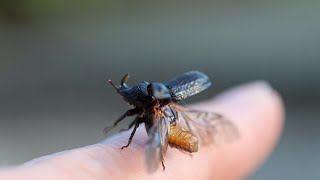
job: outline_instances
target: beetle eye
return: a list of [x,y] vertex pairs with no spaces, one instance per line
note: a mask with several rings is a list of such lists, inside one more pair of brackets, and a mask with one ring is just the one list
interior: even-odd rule
[[148,94],[152,96],[153,96],[153,86],[151,82],[147,87]]

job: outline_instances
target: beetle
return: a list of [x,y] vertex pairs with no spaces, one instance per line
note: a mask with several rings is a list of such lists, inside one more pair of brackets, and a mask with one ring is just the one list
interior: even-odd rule
[[121,150],[129,146],[139,125],[144,123],[148,135],[148,139],[145,150],[146,154],[147,167],[149,172],[153,172],[157,169],[160,162],[162,163],[163,169],[165,169],[163,161],[168,145],[189,153],[197,152],[199,148],[199,144],[204,145],[215,143],[221,141],[231,140],[238,136],[238,129],[229,121],[220,114],[213,112],[207,112],[195,110],[191,110],[177,104],[176,103],[205,90],[211,86],[211,82],[206,74],[198,71],[190,71],[174,78],[165,83],[151,82],[151,83],[144,81],[133,86],[129,87],[126,83],[129,77],[127,73],[121,80],[120,86],[116,86],[110,79],[109,82],[117,92],[122,96],[125,101],[135,108],[128,110],[115,121],[113,125],[105,128],[103,132],[107,133],[126,117],[136,115],[135,119],[130,124],[128,129],[133,128],[127,144],[121,147]]

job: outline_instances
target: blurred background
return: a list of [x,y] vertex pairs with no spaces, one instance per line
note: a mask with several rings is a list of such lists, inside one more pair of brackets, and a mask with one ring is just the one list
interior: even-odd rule
[[[79,147],[97,142],[105,138],[101,130],[129,108],[106,82],[107,78],[119,82],[125,72],[131,74],[129,85],[145,80],[163,82],[177,75],[190,70],[199,70],[208,74],[214,82],[214,88],[187,100],[187,104],[208,98],[226,89],[244,82],[261,79],[269,81],[282,95],[286,104],[287,113],[285,130],[281,141],[268,161],[249,178],[258,180],[269,179],[320,179],[320,152],[319,130],[320,126],[320,85],[319,81],[320,73],[320,1],[291,1],[285,0],[237,1],[233,0],[219,1],[163,1],[93,0],[89,1],[35,0],[0,0],[0,166],[16,165],[40,156],[67,149]],[[118,126],[125,128],[128,121]]]

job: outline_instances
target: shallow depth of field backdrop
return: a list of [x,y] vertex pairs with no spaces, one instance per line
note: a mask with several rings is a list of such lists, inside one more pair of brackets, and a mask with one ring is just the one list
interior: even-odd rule
[[[234,0],[218,1],[163,1],[93,0],[89,1],[35,0],[1,0],[0,6],[0,166],[14,165],[54,152],[82,146],[100,141],[104,138],[102,130],[129,107],[124,102],[106,82],[109,78],[118,83],[125,72],[131,74],[129,85],[141,81],[165,81],[188,70],[200,70],[208,74],[213,81],[214,87],[198,96],[187,99],[187,103],[208,98],[234,85],[253,80],[264,79],[270,82],[283,96],[287,109],[285,132],[278,146],[270,158],[250,179],[320,179],[320,142],[318,138],[320,134],[320,20],[320,1],[284,0],[238,1]],[[129,121],[118,126],[124,128]]]

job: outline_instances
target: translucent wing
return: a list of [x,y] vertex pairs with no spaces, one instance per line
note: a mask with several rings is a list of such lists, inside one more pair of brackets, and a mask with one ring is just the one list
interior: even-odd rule
[[146,155],[147,168],[148,172],[154,172],[158,167],[160,163],[161,162],[162,162],[168,146],[168,134],[170,122],[167,120],[165,116],[160,116],[162,117],[157,117],[157,118],[154,124],[150,129],[148,133],[148,139],[147,144],[145,149]]
[[201,145],[205,145],[214,143],[215,144],[220,144],[226,142],[230,142],[240,136],[238,130],[231,121],[228,120],[221,115],[213,112],[207,112],[194,110],[190,110],[181,106],[174,104],[170,105],[175,111],[177,115],[176,124],[188,130],[197,137]]
[[206,89],[211,86],[211,83],[208,77],[208,76],[201,72],[197,71],[192,71],[185,73],[165,83],[171,94],[172,98],[176,101],[182,100],[186,98],[194,95]]

